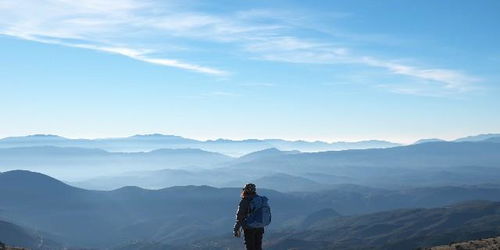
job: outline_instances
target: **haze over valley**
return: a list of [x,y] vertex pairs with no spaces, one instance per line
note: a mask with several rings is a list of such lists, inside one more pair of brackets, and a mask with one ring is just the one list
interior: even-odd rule
[[[269,228],[269,238],[266,242],[268,249],[285,249],[296,245],[304,249],[323,248],[351,248],[373,246],[383,249],[432,246],[446,243],[451,240],[465,240],[480,236],[491,237],[500,232],[496,223],[500,205],[485,201],[500,201],[500,165],[500,134],[490,134],[461,138],[454,141],[435,140],[407,145],[379,145],[374,148],[310,152],[302,152],[295,148],[267,148],[236,157],[225,155],[225,149],[231,147],[236,151],[248,150],[247,141],[253,148],[256,140],[234,142],[225,141],[221,152],[195,148],[181,148],[177,142],[170,148],[172,136],[154,135],[129,137],[124,139],[88,140],[74,140],[48,135],[40,135],[0,139],[0,182],[2,227],[12,233],[7,242],[20,243],[38,250],[41,238],[46,239],[42,245],[49,248],[80,247],[128,249],[187,249],[199,247],[218,246],[238,249],[238,242],[224,235],[233,220],[235,201],[241,186],[248,182],[257,183],[260,192],[272,200],[274,224]],[[475,226],[451,227],[437,222],[435,216],[443,216],[443,224],[449,214]],[[431,218],[428,223],[436,223],[434,232],[421,232],[422,216]],[[362,230],[371,230],[373,240],[354,244],[352,240],[365,234]],[[481,217],[461,217],[464,209],[474,211]],[[478,220],[488,220],[491,226],[489,233]],[[126,151],[132,148],[147,147],[152,151]],[[403,216],[407,222],[398,225],[397,216]],[[396,235],[405,232],[415,236],[402,238]],[[100,145],[112,146],[116,151],[97,147]],[[358,223],[361,229],[347,229]],[[487,212],[493,206],[497,212]],[[379,216],[388,216],[393,222]],[[426,241],[418,240],[425,235]],[[477,199],[485,202],[474,203]],[[48,176],[57,176],[59,180]]]
[[204,1],[188,0],[0,0],[0,250],[417,250],[500,250],[500,68],[500,0],[463,1],[301,0]]
[[[374,145],[368,149],[357,149],[360,143],[344,143],[355,148],[335,151],[301,152],[299,148],[308,142],[301,142],[298,148],[265,148],[268,144],[258,140],[232,141],[226,140],[218,146],[221,151],[192,148],[197,144],[188,144],[186,148],[182,148],[177,137],[156,134],[123,138],[87,140],[77,139],[68,139],[51,135],[36,135],[21,137],[0,139],[0,170],[4,171],[20,169],[34,171],[50,175],[77,186],[84,188],[109,190],[131,185],[146,188],[155,189],[183,185],[208,185],[216,187],[239,187],[245,182],[258,182],[261,186],[281,191],[315,191],[328,189],[335,185],[348,184],[388,188],[495,183],[500,174],[497,169],[500,158],[498,151],[500,145],[496,140],[500,135],[492,134],[461,138],[454,141],[436,141],[406,145],[392,144],[388,142]],[[224,155],[226,148],[242,152],[256,145],[256,141],[262,144],[258,150],[238,157]],[[147,147],[152,151],[127,151],[131,148]],[[106,151],[110,148],[97,148],[99,143],[122,151]],[[180,141],[193,141],[188,138]],[[240,171],[249,168],[253,171]]]

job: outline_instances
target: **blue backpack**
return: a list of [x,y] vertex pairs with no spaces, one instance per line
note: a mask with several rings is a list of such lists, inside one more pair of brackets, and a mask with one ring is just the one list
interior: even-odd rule
[[250,212],[245,221],[246,225],[251,228],[262,228],[269,225],[271,222],[271,210],[268,204],[268,198],[264,196],[260,196],[256,195],[250,202]]

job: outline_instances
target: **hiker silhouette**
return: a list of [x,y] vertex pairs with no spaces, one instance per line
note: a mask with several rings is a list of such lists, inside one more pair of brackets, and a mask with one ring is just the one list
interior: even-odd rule
[[243,229],[245,246],[247,250],[262,250],[262,242],[264,231],[264,227],[270,224],[271,220],[271,211],[269,206],[267,197],[258,195],[256,191],[256,186],[252,183],[248,183],[243,188],[241,194],[241,200],[238,206],[236,217],[236,222],[233,229],[233,233],[235,237],[241,237],[241,229]]

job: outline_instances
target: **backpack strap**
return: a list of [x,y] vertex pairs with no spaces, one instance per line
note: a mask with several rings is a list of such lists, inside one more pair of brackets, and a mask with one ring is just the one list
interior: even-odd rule
[[251,214],[252,210],[251,204],[252,205],[251,203],[253,199],[255,196],[253,197],[250,199],[251,198],[247,198],[249,203],[248,206],[247,216]]

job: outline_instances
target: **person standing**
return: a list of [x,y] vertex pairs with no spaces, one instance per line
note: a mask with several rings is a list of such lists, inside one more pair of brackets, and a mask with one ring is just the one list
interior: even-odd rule
[[241,200],[238,207],[236,215],[236,222],[233,231],[235,237],[241,237],[240,229],[243,228],[245,246],[247,250],[262,250],[262,242],[265,226],[269,225],[271,219],[270,208],[267,202],[269,200],[264,196],[259,196],[256,191],[256,186],[252,183],[248,183],[243,187],[241,194]]

